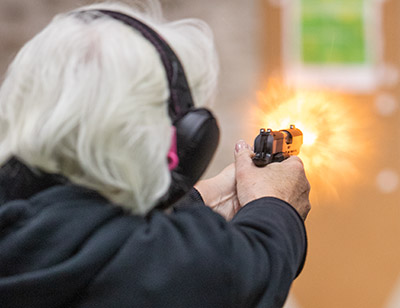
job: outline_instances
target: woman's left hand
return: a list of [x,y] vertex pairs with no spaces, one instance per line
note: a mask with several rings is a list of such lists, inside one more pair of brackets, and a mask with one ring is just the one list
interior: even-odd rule
[[199,181],[195,186],[195,187],[199,192],[203,199],[205,204],[221,215],[227,220],[231,220],[240,208],[239,202],[237,197],[236,188],[235,169],[235,165],[232,164],[228,166],[220,173],[214,177],[206,180]]

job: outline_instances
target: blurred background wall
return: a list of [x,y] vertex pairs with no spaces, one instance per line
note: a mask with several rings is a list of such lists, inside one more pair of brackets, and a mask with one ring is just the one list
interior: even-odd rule
[[[282,84],[291,84],[295,91],[310,87],[314,91],[334,88],[341,98],[322,101],[327,108],[326,116],[335,114],[341,108],[348,107],[348,114],[341,112],[341,121],[334,122],[323,114],[313,120],[323,123],[317,142],[334,154],[316,170],[309,169],[313,191],[312,198],[314,207],[307,221],[309,236],[309,251],[307,263],[302,275],[295,282],[286,308],[400,308],[400,200],[399,181],[400,167],[399,150],[400,117],[399,112],[400,89],[398,78],[400,66],[400,3],[396,0],[269,0],[243,1],[239,0],[161,0],[167,19],[195,17],[205,20],[213,29],[220,57],[221,67],[219,94],[213,108],[219,119],[222,133],[220,146],[206,176],[214,175],[233,160],[233,146],[241,137],[251,144],[260,126],[269,126],[268,122],[254,115],[254,111],[265,108],[266,117],[275,111],[273,107],[260,103],[260,93],[268,98],[268,81],[278,76]],[[54,15],[95,1],[59,0],[0,0],[0,74],[4,75],[8,64],[21,46],[48,23]],[[344,140],[353,140],[344,149],[338,144],[326,143],[334,128],[350,120],[352,129],[341,131]],[[341,35],[356,27],[369,38],[357,43],[341,39]],[[313,164],[313,153],[319,153],[311,147],[303,158]],[[349,12],[330,13],[338,7],[338,3],[349,8]],[[323,48],[327,48],[327,55],[338,53],[340,58],[324,58]],[[355,17],[360,4],[363,8],[362,22]],[[334,67],[330,74],[332,60],[342,65],[343,70]],[[360,175],[353,178],[347,168],[354,168]],[[273,102],[279,106],[284,87]],[[364,57],[359,53],[370,49],[375,51]],[[327,185],[333,186],[334,193],[324,192]],[[364,144],[360,152],[354,151],[359,143]],[[345,51],[352,48],[357,49],[358,54]],[[346,165],[337,164],[346,159],[350,162]],[[353,62],[364,64],[361,70]],[[328,5],[329,10],[324,12],[324,5]],[[334,19],[341,14],[342,19]]]
[[[400,131],[399,99],[400,39],[399,28],[400,2],[396,0],[379,1],[369,0],[293,0],[289,1],[261,1],[262,11],[263,70],[260,77],[265,80],[278,73],[285,76],[285,80],[301,89],[306,86],[327,92],[333,89],[341,95],[336,99],[323,102],[327,112],[313,121],[321,123],[320,130],[324,130],[326,125],[332,127],[319,138],[327,140],[336,128],[348,122],[351,129],[341,131],[337,144],[325,144],[335,155],[317,171],[308,169],[313,189],[312,198],[314,207],[307,223],[309,234],[309,257],[303,274],[294,284],[294,307],[353,308],[396,308],[400,307],[400,249],[399,245],[400,229],[400,197],[399,184],[400,164],[399,147],[397,135]],[[329,181],[335,184],[335,194],[325,193],[322,188]],[[336,113],[341,114],[341,118],[329,123],[329,115]],[[351,164],[360,174],[356,177],[348,171]],[[351,136],[346,145],[348,153],[342,149],[346,136]],[[339,163],[348,158],[350,164],[347,168]],[[348,108],[348,112],[342,113],[342,107]],[[313,153],[303,159],[313,159]],[[311,98],[303,104],[312,103]]]

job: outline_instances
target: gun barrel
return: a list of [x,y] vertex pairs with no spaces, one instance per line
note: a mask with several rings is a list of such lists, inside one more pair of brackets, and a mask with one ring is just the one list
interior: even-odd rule
[[303,133],[292,125],[290,129],[281,130],[286,136],[285,141],[284,148],[282,152],[287,152],[290,156],[294,155],[298,155],[300,153],[300,149],[303,143]]

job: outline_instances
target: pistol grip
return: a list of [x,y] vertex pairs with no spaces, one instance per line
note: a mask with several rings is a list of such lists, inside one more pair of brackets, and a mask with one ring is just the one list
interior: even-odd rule
[[283,153],[278,153],[272,156],[272,157],[270,156],[266,158],[260,158],[255,155],[252,159],[254,163],[257,167],[263,167],[271,163],[281,162],[290,157],[288,156],[290,155],[286,155]]
[[283,153],[279,153],[275,154],[272,160],[272,162],[281,162],[288,158],[289,156],[290,155],[286,155]]
[[263,167],[267,165],[272,162],[272,161],[260,158],[256,156],[255,155],[252,159],[254,164],[258,167]]

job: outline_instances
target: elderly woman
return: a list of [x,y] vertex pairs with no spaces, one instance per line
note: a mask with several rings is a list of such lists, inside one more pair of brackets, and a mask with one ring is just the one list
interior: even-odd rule
[[310,208],[308,199],[309,187],[301,161],[296,157],[258,169],[252,162],[252,149],[242,140],[235,146],[235,162],[213,178],[195,183],[211,159],[219,136],[216,123],[210,111],[193,107],[203,105],[213,97],[218,67],[210,31],[204,23],[196,20],[185,20],[169,23],[162,22],[157,3],[152,2],[148,10],[140,10],[117,4],[97,4],[57,16],[46,28],[23,47],[10,67],[0,93],[0,307],[282,307],[292,281],[301,270],[306,252],[306,236],[303,222]]

